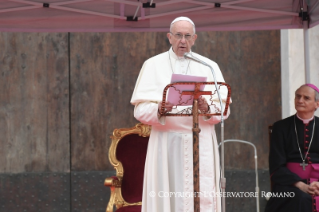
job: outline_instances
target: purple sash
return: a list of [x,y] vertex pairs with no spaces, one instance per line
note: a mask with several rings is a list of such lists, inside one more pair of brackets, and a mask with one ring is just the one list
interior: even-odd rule
[[314,178],[318,180],[319,178],[319,164],[308,164],[308,166],[305,166],[305,170],[304,171],[301,165],[300,167],[300,163],[287,163],[287,168],[292,172],[298,175],[300,178],[305,179],[309,179]]
[[[304,179],[308,179],[311,181],[308,183],[311,183],[319,180],[319,164],[308,164],[308,166],[305,166],[305,170],[304,171],[302,166],[300,166],[300,163],[287,163],[286,165],[289,170],[294,173],[298,175],[300,178]],[[316,210],[319,211],[319,196],[313,196],[313,198],[315,201],[316,206]]]

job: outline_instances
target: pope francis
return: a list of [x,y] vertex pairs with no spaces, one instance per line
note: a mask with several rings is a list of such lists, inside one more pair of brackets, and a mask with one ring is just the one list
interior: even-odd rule
[[[167,84],[171,83],[172,74],[178,74],[207,77],[207,81],[211,82],[215,81],[213,75],[208,67],[190,60],[183,57],[184,53],[188,52],[208,64],[214,69],[217,82],[224,82],[223,76],[217,64],[209,59],[190,51],[198,36],[195,33],[195,26],[192,20],[186,17],[178,17],[171,23],[170,31],[167,35],[171,47],[168,51],[155,56],[145,61],[141,70],[132,96],[131,103],[135,105],[134,114],[136,119],[145,124],[153,125],[149,141],[145,165],[143,191],[142,208],[142,212],[179,212],[194,211],[194,205],[193,201],[194,195],[199,195],[193,193],[193,160],[192,127],[193,125],[192,116],[185,116],[181,117],[171,116],[162,116],[158,113],[162,99],[163,90]],[[200,211],[204,212],[221,211],[221,205],[220,196],[215,194],[220,191],[220,168],[218,148],[214,125],[220,122],[221,117],[217,116],[205,117],[200,115],[199,122],[201,132],[199,133],[200,149]],[[206,112],[211,109],[205,98],[199,99],[199,110]],[[168,111],[176,110],[171,103],[167,102],[164,108]],[[226,103],[226,92],[221,92],[222,105]],[[214,99],[216,105],[220,105],[218,98]],[[225,118],[229,116],[228,112]]]

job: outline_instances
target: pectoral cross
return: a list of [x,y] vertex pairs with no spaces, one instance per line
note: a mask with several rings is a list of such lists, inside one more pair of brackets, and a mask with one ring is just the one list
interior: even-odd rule
[[305,166],[308,166],[307,162],[306,164],[304,160],[301,164],[300,162],[300,166],[304,167],[303,168],[303,170],[305,170]]

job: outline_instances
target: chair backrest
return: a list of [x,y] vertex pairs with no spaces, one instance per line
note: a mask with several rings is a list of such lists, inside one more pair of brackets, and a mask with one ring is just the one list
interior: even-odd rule
[[269,125],[268,128],[268,134],[269,138],[268,136],[269,140],[269,146],[270,148],[271,139],[272,129],[272,125]]
[[146,156],[148,141],[149,137],[142,137],[136,134],[130,134],[121,139],[119,143],[117,148],[116,155],[117,159],[123,164],[124,174],[122,180],[122,189],[121,189],[124,200],[130,203],[142,201],[143,182],[144,168]]
[[[272,125],[269,125],[268,128],[269,142],[269,148],[270,150],[271,141],[272,129]],[[270,180],[270,189],[272,192],[273,188],[273,184],[275,184],[271,181],[271,177],[269,178]]]
[[131,128],[124,128],[113,130],[112,143],[109,150],[109,158],[111,163],[116,170],[116,177],[121,180],[121,195],[120,199],[123,199],[127,204],[134,203],[140,203],[142,201],[143,181],[144,169],[146,156],[149,137],[151,129],[151,126],[142,124],[141,123]]

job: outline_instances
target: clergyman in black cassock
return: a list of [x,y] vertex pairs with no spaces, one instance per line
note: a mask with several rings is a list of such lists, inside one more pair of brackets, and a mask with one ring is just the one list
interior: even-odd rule
[[[285,119],[273,123],[270,147],[269,160],[269,169],[272,186],[271,191],[271,196],[267,203],[265,212],[311,212],[316,211],[319,205],[319,201],[316,202],[317,196],[319,192],[319,185],[318,181],[319,177],[319,118],[313,115],[319,105],[315,95],[312,97],[313,88],[306,84],[300,87],[296,92],[295,100],[296,114]],[[301,96],[306,102],[309,95],[316,104],[300,103],[299,94],[300,89],[306,92],[301,92]],[[303,187],[298,187],[297,183],[302,184]],[[313,107],[313,112],[310,111]]]

